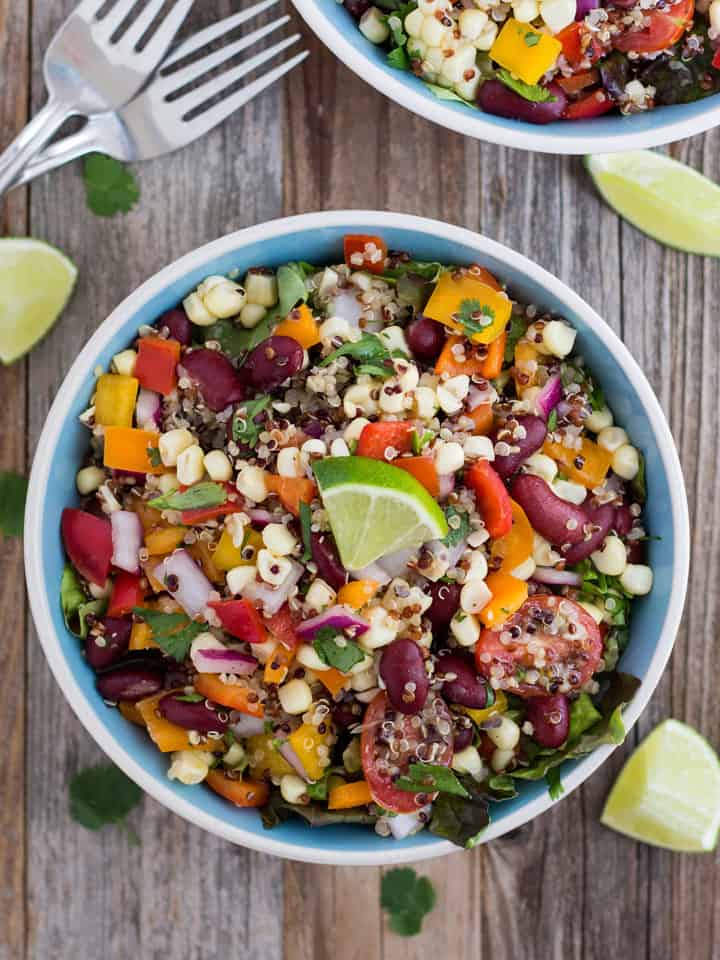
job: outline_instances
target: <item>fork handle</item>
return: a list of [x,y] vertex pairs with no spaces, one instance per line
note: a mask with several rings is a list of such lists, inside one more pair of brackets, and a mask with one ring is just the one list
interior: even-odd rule
[[73,112],[65,104],[51,98],[32,119],[0,156],[0,197],[5,193],[21,173],[28,162],[37,154],[63,123]]
[[93,152],[98,151],[109,153],[108,146],[104,145],[100,136],[103,127],[98,117],[90,117],[84,127],[76,133],[68,136],[50,145],[38,156],[29,162],[12,186],[18,186],[28,182],[55,169],[60,166]]

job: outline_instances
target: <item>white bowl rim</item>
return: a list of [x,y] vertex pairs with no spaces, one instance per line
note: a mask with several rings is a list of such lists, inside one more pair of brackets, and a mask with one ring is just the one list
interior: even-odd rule
[[[270,221],[239,230],[195,249],[154,274],[117,306],[95,332],[75,360],[56,395],[37,446],[29,484],[25,517],[25,566],[28,583],[44,583],[42,555],[43,506],[54,449],[66,416],[65,411],[84,381],[100,350],[140,307],[170,284],[212,259],[257,242],[310,229],[339,228],[357,221],[375,223],[380,234],[384,228],[404,229],[444,238],[510,262],[573,309],[602,338],[630,378],[656,430],[657,445],[669,482],[672,509],[675,556],[671,594],[666,617],[645,677],[623,716],[627,731],[633,726],[655,690],[671,652],[683,609],[689,566],[689,516],[682,472],[670,431],[661,408],[644,374],[620,339],[588,304],[558,279],[537,264],[500,243],[462,227],[402,213],[356,210],[343,210],[303,214]],[[407,847],[370,852],[301,847],[274,839],[271,832],[259,836],[197,809],[192,802],[178,796],[144,769],[132,753],[122,748],[95,715],[64,657],[53,624],[45,589],[27,591],[38,635],[53,675],[74,712],[101,749],[150,796],[178,815],[216,835],[247,848],[303,862],[345,865],[373,865],[412,862],[458,852],[458,847],[445,840],[431,846]],[[500,824],[490,824],[483,837],[483,843],[513,830],[547,810],[555,802],[547,794],[530,801]],[[565,796],[586,779],[616,749],[610,745],[595,750],[564,777]]]
[[554,133],[544,132],[541,124],[534,130],[525,129],[529,124],[510,129],[488,122],[481,111],[467,110],[467,116],[445,106],[442,100],[426,96],[394,77],[392,69],[384,70],[356,49],[323,12],[319,0],[291,0],[294,6],[322,43],[330,49],[340,60],[363,80],[393,101],[420,116],[463,135],[503,146],[537,152],[574,155],[612,152],[655,147],[677,141],[708,130],[720,124],[720,94],[716,95],[718,103],[697,116],[659,122],[652,130],[632,131],[632,117],[628,121],[628,132],[611,135],[587,141],[572,132],[573,123],[566,123],[567,134],[559,132],[557,122],[551,125]]

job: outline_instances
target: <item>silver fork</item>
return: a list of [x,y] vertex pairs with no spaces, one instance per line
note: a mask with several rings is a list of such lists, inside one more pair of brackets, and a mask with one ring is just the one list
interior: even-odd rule
[[101,20],[96,16],[104,0],[83,0],[55,34],[44,57],[44,76],[49,95],[48,101],[0,157],[0,195],[10,186],[25,165],[46,143],[68,117],[76,115],[89,115],[122,107],[137,93],[163,59],[195,0],[177,0],[140,51],[138,46],[148,32],[163,7],[165,0],[150,0],[135,19],[120,33],[137,6],[138,0],[117,0]]
[[[204,29],[184,42],[165,60],[159,73],[143,93],[119,111],[93,115],[79,132],[51,145],[25,169],[18,183],[23,183],[87,153],[99,151],[123,161],[140,161],[169,153],[199,138],[306,58],[309,51],[303,51],[258,77],[245,86],[202,111],[206,103],[297,41],[300,35],[295,34],[244,60],[236,66],[178,96],[186,86],[199,80],[209,71],[229,60],[288,22],[289,16],[283,16],[243,37],[185,66],[172,70],[174,65],[276,4],[280,0],[263,0],[252,7]],[[187,114],[196,111],[196,115],[188,119]]]

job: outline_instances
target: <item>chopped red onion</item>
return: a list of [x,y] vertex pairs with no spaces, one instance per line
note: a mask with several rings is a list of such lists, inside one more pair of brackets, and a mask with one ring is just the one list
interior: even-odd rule
[[317,616],[303,622],[296,629],[297,635],[304,639],[312,639],[320,629],[327,627],[340,631],[352,628],[354,636],[358,636],[366,632],[370,626],[367,621],[344,606],[336,604]]
[[411,557],[417,552],[413,547],[409,549],[405,549],[388,554],[380,558],[376,563],[391,577],[403,576],[407,574],[407,564]]
[[444,474],[439,476],[439,499],[445,499],[455,490],[455,474]]
[[263,718],[251,716],[247,714],[243,714],[234,710],[231,714],[231,721],[229,728],[237,737],[242,738],[263,734],[265,721]]
[[154,430],[161,425],[161,399],[159,394],[149,390],[142,388],[139,392],[137,399],[135,413],[137,426],[142,429]]
[[242,653],[238,649],[225,647],[221,649],[209,647],[191,651],[191,660],[196,670],[201,673],[225,673],[239,675],[249,675],[255,672],[259,664],[255,657]]
[[143,539],[143,529],[138,515],[134,512],[122,510],[116,510],[110,516],[112,532],[113,553],[112,562],[114,566],[130,573],[137,573],[139,569],[139,553]]
[[540,416],[547,420],[552,411],[562,399],[562,386],[561,379],[559,374],[553,374],[548,380],[537,395],[535,402],[536,408]]
[[425,821],[420,819],[420,812],[429,817],[432,807],[428,804],[416,812],[399,814],[392,817],[388,817],[387,822],[393,837],[398,840],[402,840],[416,832],[422,828]]
[[580,586],[582,582],[580,574],[567,570],[559,570],[549,567],[545,567],[537,566],[533,574],[532,579],[542,584],[557,586]]
[[484,404],[493,403],[497,400],[498,396],[497,392],[494,386],[488,381],[486,387],[482,389],[476,385],[471,385],[467,398],[467,408],[471,411]]
[[377,582],[381,585],[385,585],[389,583],[392,578],[376,561],[363,568],[351,571],[351,579],[364,580],[369,579]]
[[159,570],[160,575],[158,579],[168,586],[169,592],[185,611],[189,617],[194,618],[203,611],[207,604],[213,591],[213,586],[188,552],[183,549],[179,549],[165,559]]
[[267,525],[273,522],[274,519],[272,514],[267,510],[259,508],[247,509],[247,513],[253,524],[261,529]]
[[302,779],[309,783],[312,782],[300,759],[291,744],[286,740],[279,748],[279,752],[285,759],[295,770]]

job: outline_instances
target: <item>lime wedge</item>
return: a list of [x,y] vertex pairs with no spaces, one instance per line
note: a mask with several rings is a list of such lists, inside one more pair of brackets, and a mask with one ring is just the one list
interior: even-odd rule
[[715,848],[720,820],[720,765],[717,754],[706,740],[692,728],[673,719],[668,719],[659,725],[634,752],[623,768],[608,798],[601,819],[603,824],[640,841],[676,851],[699,852],[711,851]]
[[46,243],[32,238],[9,238],[0,239],[0,360],[6,364],[13,362],[34,346],[49,330],[65,306],[72,292],[77,274],[76,266],[60,251]]
[[384,462],[364,457],[347,456],[324,459],[316,463],[314,468],[324,506],[328,514],[331,527],[344,566],[351,570],[361,569],[383,556],[404,549],[419,546],[428,541],[445,537],[449,529],[442,510],[419,482],[409,474]]
[[691,168],[663,154],[645,150],[587,156],[585,164],[603,198],[617,213],[639,229],[660,242],[687,252],[720,257],[720,187]]

